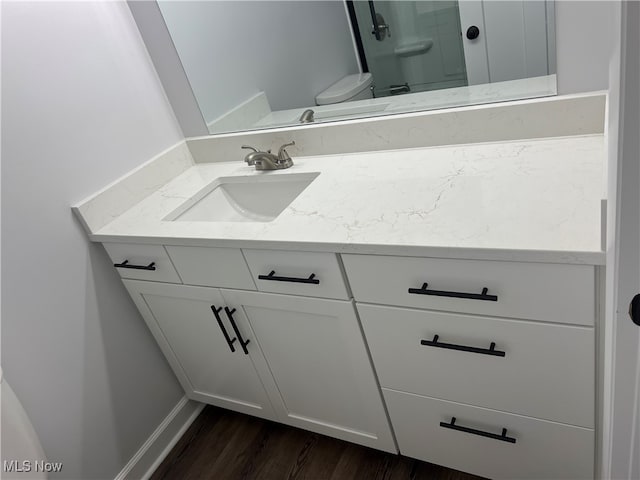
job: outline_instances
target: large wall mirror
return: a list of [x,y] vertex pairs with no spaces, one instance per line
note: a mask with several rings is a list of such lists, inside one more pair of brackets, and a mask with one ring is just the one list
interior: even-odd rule
[[158,0],[157,4],[209,132],[222,133],[296,125],[551,95],[556,94],[554,1],[489,0],[349,1],[340,0],[318,1],[172,1]]

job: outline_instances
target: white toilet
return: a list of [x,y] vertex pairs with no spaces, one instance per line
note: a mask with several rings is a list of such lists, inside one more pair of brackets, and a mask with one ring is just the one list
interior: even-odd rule
[[346,76],[326,89],[315,97],[316,105],[326,105],[358,100],[369,99],[373,97],[370,87],[372,83],[372,77],[371,73],[360,73]]
[[[49,475],[36,467],[36,462],[46,462],[46,458],[39,440],[23,407],[8,383],[3,379],[2,371],[0,367],[0,393],[2,441],[2,460],[3,470],[0,474],[1,479],[46,479]],[[14,471],[8,471],[7,465],[13,465]]]

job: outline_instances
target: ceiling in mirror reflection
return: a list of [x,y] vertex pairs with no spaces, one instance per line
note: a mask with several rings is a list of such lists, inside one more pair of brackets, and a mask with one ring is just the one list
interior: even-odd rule
[[555,64],[555,6],[553,1],[485,1],[380,1],[172,1],[159,0],[158,4],[210,133],[224,133],[340,120],[552,95],[556,93]]

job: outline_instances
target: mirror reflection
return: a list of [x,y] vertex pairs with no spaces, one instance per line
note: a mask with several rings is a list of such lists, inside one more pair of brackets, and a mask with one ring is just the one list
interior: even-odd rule
[[286,126],[551,95],[556,93],[555,70],[555,29],[553,1],[491,0],[376,1],[158,1],[159,7],[210,132],[219,133]]

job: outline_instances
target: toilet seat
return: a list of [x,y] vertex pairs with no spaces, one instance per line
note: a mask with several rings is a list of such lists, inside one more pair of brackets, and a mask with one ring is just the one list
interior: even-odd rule
[[372,83],[372,77],[371,73],[360,73],[356,74],[348,75],[332,85],[315,97],[316,105],[325,105],[339,103],[346,101],[356,96],[370,87]]

